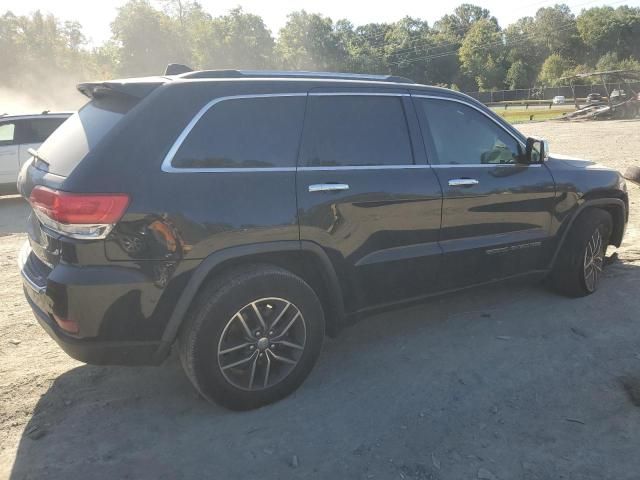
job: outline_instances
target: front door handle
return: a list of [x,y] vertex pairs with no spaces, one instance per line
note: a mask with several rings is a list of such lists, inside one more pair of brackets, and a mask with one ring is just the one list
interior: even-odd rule
[[448,181],[448,185],[454,187],[460,187],[471,186],[479,184],[479,181],[475,179],[469,178],[459,178],[457,179],[451,179]]
[[337,183],[325,183],[323,184],[315,184],[309,185],[308,190],[310,192],[323,192],[340,191],[349,190],[349,184]]

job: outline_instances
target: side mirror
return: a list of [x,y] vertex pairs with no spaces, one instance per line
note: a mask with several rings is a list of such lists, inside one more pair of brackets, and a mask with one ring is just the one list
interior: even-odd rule
[[549,153],[549,144],[547,140],[542,139],[533,137],[528,137],[526,143],[526,147],[525,158],[527,163],[532,164],[542,163],[548,159]]

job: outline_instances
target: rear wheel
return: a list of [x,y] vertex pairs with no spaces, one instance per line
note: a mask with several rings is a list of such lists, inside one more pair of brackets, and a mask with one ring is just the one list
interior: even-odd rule
[[602,275],[606,250],[608,245],[612,229],[612,218],[608,212],[595,208],[584,211],[575,222],[562,247],[551,275],[552,286],[559,292],[572,297],[586,296],[594,292],[597,288]]
[[242,410],[254,408],[279,400],[296,389],[309,374],[320,352],[324,334],[324,317],[320,302],[312,289],[302,279],[283,269],[273,266],[256,265],[235,271],[209,284],[199,295],[179,338],[180,356],[185,371],[198,391],[206,398],[231,409]]

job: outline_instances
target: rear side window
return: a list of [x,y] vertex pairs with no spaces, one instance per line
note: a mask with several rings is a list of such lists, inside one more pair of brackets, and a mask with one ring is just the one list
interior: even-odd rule
[[59,175],[67,176],[122,118],[135,104],[138,99],[107,96],[92,100],[88,103],[56,129],[38,149],[38,155],[49,164],[49,172]]
[[182,168],[262,168],[295,167],[298,151],[305,106],[305,96],[275,96],[269,97],[243,98],[223,100],[213,105],[197,122],[173,157],[172,166]]
[[401,97],[393,96],[339,95],[321,95],[309,97],[302,150],[302,164],[308,166],[388,166],[413,164],[411,145]]
[[35,119],[21,120],[19,127],[19,140],[21,144],[43,143],[67,118],[33,118]]

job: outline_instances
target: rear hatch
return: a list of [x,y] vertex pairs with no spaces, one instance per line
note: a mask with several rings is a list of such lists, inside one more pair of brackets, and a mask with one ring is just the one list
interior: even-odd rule
[[46,277],[48,273],[60,260],[66,242],[82,242],[102,239],[109,233],[111,223],[116,223],[118,212],[123,213],[128,200],[119,194],[106,193],[66,192],[65,181],[88,155],[140,100],[168,79],[158,77],[150,79],[135,79],[123,81],[88,83],[78,85],[78,89],[91,100],[63,123],[40,147],[22,169],[18,181],[18,189],[32,207],[27,227],[31,249],[37,258],[31,262],[35,275]]

